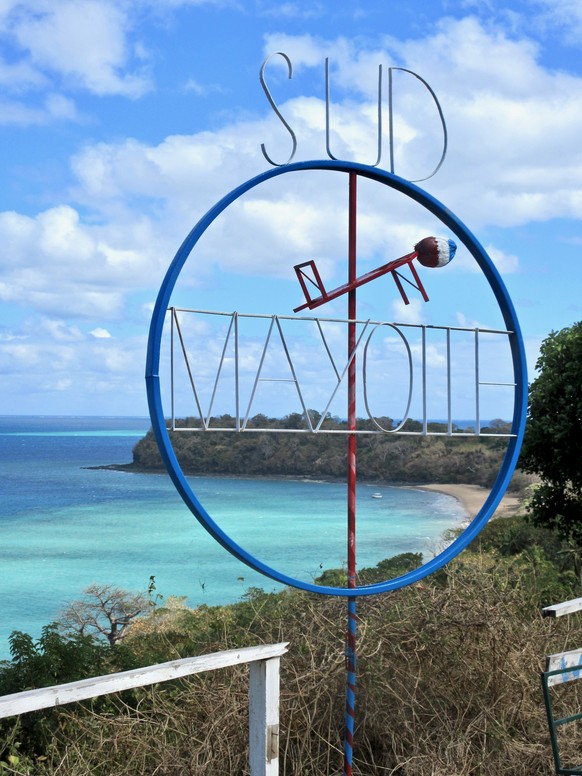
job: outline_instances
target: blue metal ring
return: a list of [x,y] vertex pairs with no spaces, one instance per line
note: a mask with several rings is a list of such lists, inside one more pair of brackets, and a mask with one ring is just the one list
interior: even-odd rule
[[318,585],[293,578],[267,565],[241,547],[219,527],[202,506],[187,481],[174,452],[166,426],[161,398],[159,370],[162,332],[170,298],[184,264],[203,233],[224,210],[242,195],[264,182],[283,174],[312,170],[329,170],[356,174],[390,187],[416,201],[434,215],[453,232],[474,257],[487,279],[499,304],[507,330],[513,333],[509,336],[516,387],[511,438],[497,477],[489,495],[478,514],[457,539],[438,555],[420,567],[397,578],[349,590],[350,597],[382,593],[412,584],[435,572],[458,555],[478,534],[493,514],[506,490],[516,465],[524,433],[527,407],[527,369],[522,335],[512,302],[497,270],[479,242],[457,217],[436,199],[415,185],[388,172],[357,163],[327,160],[317,160],[291,164],[271,169],[243,183],[214,205],[189,233],[173,260],[161,285],[150,325],[145,373],[149,408],[153,431],[163,460],[176,488],[196,518],[223,547],[248,566],[281,583],[315,593],[336,596],[348,596],[348,589]]

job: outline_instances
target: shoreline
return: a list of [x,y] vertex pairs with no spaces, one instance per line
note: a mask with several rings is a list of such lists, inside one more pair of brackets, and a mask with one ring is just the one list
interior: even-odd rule
[[[408,486],[417,489],[438,492],[451,496],[459,501],[467,513],[467,519],[472,520],[477,514],[489,494],[489,489],[477,485],[465,484],[442,484],[428,483],[430,484]],[[494,514],[493,517],[508,517],[518,514],[521,510],[521,499],[518,495],[505,493]]]

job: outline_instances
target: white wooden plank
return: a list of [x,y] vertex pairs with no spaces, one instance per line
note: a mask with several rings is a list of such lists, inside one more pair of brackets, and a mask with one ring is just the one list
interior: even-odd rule
[[276,776],[279,772],[279,704],[280,669],[280,658],[273,658],[269,660],[251,663],[250,672],[249,699],[249,748],[250,770],[251,776]]
[[110,693],[158,683],[210,670],[214,670],[234,665],[251,663],[281,656],[287,651],[287,642],[273,645],[261,645],[177,660],[124,672],[87,679],[65,684],[8,695],[0,697],[0,718],[96,697]]
[[547,682],[548,686],[553,686],[582,678],[582,652],[582,648],[572,650],[547,656],[546,663],[546,671],[550,671],[572,667],[580,666],[581,669],[576,671],[568,671],[548,677]]
[[558,617],[570,614],[582,610],[582,598],[577,598],[562,603],[542,608],[542,615],[550,617]]

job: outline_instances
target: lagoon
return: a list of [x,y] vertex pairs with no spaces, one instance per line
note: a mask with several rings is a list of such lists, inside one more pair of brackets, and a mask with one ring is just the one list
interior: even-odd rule
[[[17,628],[38,637],[42,626],[54,620],[67,602],[79,597],[85,587],[95,582],[134,590],[146,590],[150,576],[154,576],[159,594],[186,596],[190,606],[222,604],[237,601],[251,585],[273,591],[281,587],[233,558],[208,535],[184,505],[166,474],[144,474],[87,467],[130,462],[133,446],[150,426],[148,418],[26,417],[0,416],[0,583],[4,599],[0,627],[0,659],[8,657],[8,634]],[[345,565],[345,484],[310,480],[219,477],[191,478],[196,495],[216,522],[247,550],[266,563],[299,579],[312,580],[324,569]],[[358,486],[358,567],[373,565],[384,558],[406,551],[422,552],[428,560],[440,546],[442,533],[467,517],[462,505],[449,495],[416,489],[363,484]],[[382,498],[371,498],[380,491]]]

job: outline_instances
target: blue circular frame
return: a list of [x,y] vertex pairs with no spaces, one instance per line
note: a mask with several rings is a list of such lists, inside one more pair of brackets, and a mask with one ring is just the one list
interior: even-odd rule
[[[152,428],[164,463],[176,488],[193,514],[218,543],[246,565],[278,582],[311,592],[325,595],[357,597],[387,592],[415,583],[439,569],[458,555],[478,534],[493,514],[506,490],[516,465],[524,433],[527,408],[527,369],[522,335],[513,305],[497,270],[479,242],[457,217],[436,199],[415,185],[386,171],[357,163],[331,160],[317,160],[296,163],[268,170],[237,187],[212,207],[187,236],[172,262],[162,283],[153,312],[148,341],[145,378]],[[474,257],[487,279],[499,304],[509,336],[515,380],[515,398],[511,437],[497,477],[488,497],[477,515],[462,533],[445,550],[422,566],[397,578],[352,589],[318,585],[293,578],[267,565],[241,547],[221,529],[200,503],[188,482],[175,455],[166,426],[161,397],[159,369],[162,336],[166,314],[172,293],[184,264],[203,233],[224,210],[242,195],[264,182],[283,174],[313,170],[328,170],[356,174],[385,185],[411,198],[433,214],[454,233]]]

